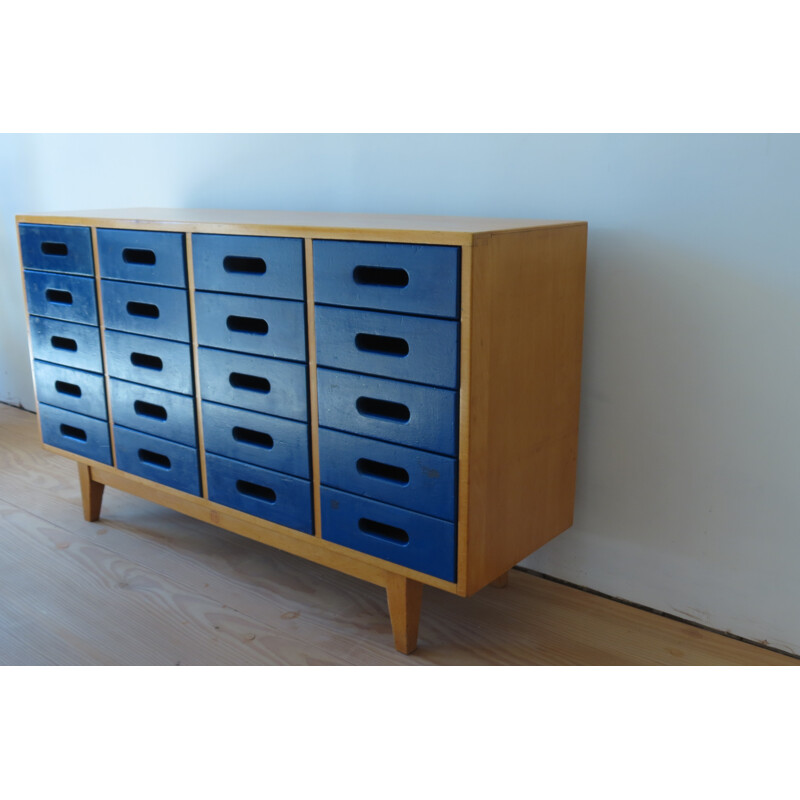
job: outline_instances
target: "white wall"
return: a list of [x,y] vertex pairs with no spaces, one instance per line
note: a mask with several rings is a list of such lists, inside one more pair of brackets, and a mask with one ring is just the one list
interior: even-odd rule
[[528,567],[777,647],[800,652],[800,468],[800,250],[797,231],[800,214],[800,137],[791,135],[342,135],[0,136],[0,270],[4,279],[0,296],[0,401],[32,404],[13,224],[14,213],[122,206],[234,207],[513,216],[588,220],[590,226],[578,495],[574,527],[523,563]]

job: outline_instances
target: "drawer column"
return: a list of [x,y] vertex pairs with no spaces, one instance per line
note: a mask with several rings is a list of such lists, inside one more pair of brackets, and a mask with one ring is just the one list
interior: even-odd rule
[[96,295],[96,274],[91,229],[85,226],[41,225],[22,223],[18,227],[31,344],[32,366],[42,440],[47,445],[99,463],[112,465],[109,414],[104,377],[104,358],[99,324],[102,318]]
[[298,533],[313,534],[314,527],[309,445],[308,372],[303,239],[297,238],[195,233],[191,236],[194,287],[192,292],[196,326],[198,390],[201,403],[208,499],[217,505],[229,507]]
[[459,399],[460,249],[456,246],[314,239],[312,244],[318,434],[321,534],[324,540],[448,582],[457,582]]
[[127,229],[97,228],[96,233],[104,339],[109,380],[109,397],[113,418],[115,465],[120,470],[195,496],[202,496],[202,488],[195,413],[192,327],[190,323],[185,236],[182,232]]

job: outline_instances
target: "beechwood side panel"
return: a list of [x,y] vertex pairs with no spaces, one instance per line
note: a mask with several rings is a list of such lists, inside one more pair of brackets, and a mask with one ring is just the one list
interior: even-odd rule
[[469,539],[467,549],[467,594],[479,590],[572,524],[576,474],[586,241],[585,224],[521,233],[505,233],[483,239],[473,250],[472,326],[481,335],[473,336],[471,353],[470,406]]

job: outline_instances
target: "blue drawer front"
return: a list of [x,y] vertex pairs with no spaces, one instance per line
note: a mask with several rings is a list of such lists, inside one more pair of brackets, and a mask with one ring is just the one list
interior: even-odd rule
[[28,308],[29,313],[35,315],[92,325],[97,325],[98,321],[94,278],[81,276],[25,270],[24,274]]
[[43,442],[53,446],[105,464],[111,464],[111,449],[108,423],[70,411],[40,403],[39,412]]
[[449,581],[455,581],[456,563],[456,528],[452,523],[325,487],[321,487],[321,512],[322,538],[364,553]]
[[460,309],[459,286],[459,270],[460,248],[449,246],[316,240],[313,244],[315,301],[320,303],[452,318],[458,318]]
[[29,318],[32,349],[35,358],[42,360],[95,372],[103,373],[99,329],[95,327],[41,317],[32,316]]
[[448,455],[456,455],[456,433],[457,395],[454,391],[319,368],[318,373],[319,425]]
[[309,481],[207,453],[206,462],[209,500],[302,532],[311,534],[313,528],[311,485]]
[[115,424],[177,442],[192,447],[197,447],[194,404],[193,397],[115,379],[110,379],[112,416]]
[[306,361],[305,306],[300,302],[204,292],[195,292],[195,301],[198,343],[212,347],[253,354],[302,361]]
[[206,451],[306,479],[310,479],[308,426],[303,423],[204,401],[202,407],[202,413],[205,447]]
[[105,328],[184,342],[190,342],[190,333],[187,290],[118,281],[102,280],[101,287],[104,322]]
[[34,365],[37,398],[39,402],[58,407],[91,417],[103,420],[107,419],[105,383],[102,375],[35,360]]
[[182,288],[186,286],[186,272],[183,233],[106,229],[97,229],[99,270],[102,277],[134,282],[157,284]]
[[305,295],[303,239],[209,234],[192,234],[192,247],[195,288],[205,290],[268,297],[303,300]]
[[321,428],[319,432],[320,483],[355,494],[454,522],[456,516],[456,461],[452,458],[327,429]]
[[193,394],[193,384],[191,350],[187,344],[114,331],[105,331],[105,342],[109,375],[131,382],[160,388],[188,395]]
[[193,495],[200,495],[200,480],[197,449],[193,448],[136,431],[114,424],[114,436],[117,461],[116,467],[122,470]]
[[458,387],[458,322],[325,306],[317,306],[315,310],[318,365],[450,388]]
[[203,399],[231,406],[307,422],[307,380],[306,367],[301,364],[201,347],[198,350],[201,393]]
[[24,268],[58,272],[94,275],[94,263],[90,228],[84,227],[28,224],[23,222],[19,227],[19,231],[22,260]]

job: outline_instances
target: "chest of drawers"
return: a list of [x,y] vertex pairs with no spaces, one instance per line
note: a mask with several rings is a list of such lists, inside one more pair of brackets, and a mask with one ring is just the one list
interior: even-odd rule
[[38,410],[44,447],[77,460],[85,517],[98,520],[104,485],[113,486],[240,534],[386,587],[396,648],[409,653],[416,647],[423,584],[467,597],[490,583],[501,585],[509,568],[571,525],[574,500],[587,224],[580,222],[212,210],[126,209],[17,217]]

